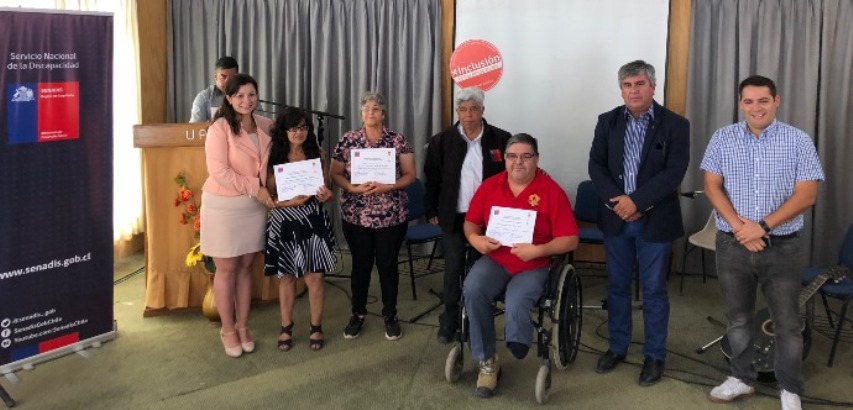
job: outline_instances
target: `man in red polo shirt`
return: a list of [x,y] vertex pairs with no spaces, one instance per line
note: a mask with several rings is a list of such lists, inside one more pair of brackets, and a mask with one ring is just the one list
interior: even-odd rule
[[[562,188],[538,167],[538,145],[536,139],[527,134],[517,134],[508,141],[505,151],[506,171],[489,178],[478,188],[469,206],[464,226],[465,236],[472,246],[484,256],[475,262],[465,280],[463,288],[465,306],[470,324],[470,343],[473,355],[479,363],[480,370],[477,383],[477,394],[481,397],[490,397],[494,392],[500,367],[496,353],[496,337],[491,303],[504,292],[506,313],[505,340],[509,349],[517,359],[525,357],[532,342],[533,328],[530,311],[543,292],[548,277],[549,257],[570,252],[578,245],[578,230],[569,200]],[[493,207],[501,207],[535,211],[535,221],[531,243],[516,243],[506,246],[484,234],[494,212]]]

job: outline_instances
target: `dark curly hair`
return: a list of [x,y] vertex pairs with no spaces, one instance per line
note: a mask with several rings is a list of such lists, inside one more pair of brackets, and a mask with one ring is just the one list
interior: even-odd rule
[[277,117],[270,131],[272,141],[268,166],[271,173],[273,166],[289,162],[288,157],[290,150],[290,142],[287,136],[288,129],[304,125],[308,126],[308,134],[306,139],[302,146],[307,160],[308,159],[320,158],[320,149],[313,128],[313,123],[309,115],[300,109],[293,107],[286,107]]
[[[214,121],[220,117],[225,118],[234,134],[239,136],[241,128],[240,120],[238,114],[230,103],[227,98],[224,98],[222,104],[217,111],[213,119]],[[236,94],[243,85],[252,84],[257,94],[258,86],[256,80],[247,74],[239,73],[227,79],[224,91],[224,95],[231,96]]]

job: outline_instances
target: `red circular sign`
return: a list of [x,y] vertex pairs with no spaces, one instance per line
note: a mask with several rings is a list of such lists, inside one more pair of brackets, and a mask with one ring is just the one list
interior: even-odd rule
[[454,82],[460,87],[466,88],[476,86],[486,91],[494,87],[501,78],[503,70],[503,61],[502,56],[495,46],[487,41],[477,39],[465,41],[456,48],[450,59],[450,72]]

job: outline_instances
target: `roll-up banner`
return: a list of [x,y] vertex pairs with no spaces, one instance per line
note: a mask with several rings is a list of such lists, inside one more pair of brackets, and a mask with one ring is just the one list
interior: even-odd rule
[[113,17],[107,14],[76,13],[36,10],[0,9],[0,158],[0,372],[8,374],[20,368],[114,338],[113,297],[112,187],[112,67]]

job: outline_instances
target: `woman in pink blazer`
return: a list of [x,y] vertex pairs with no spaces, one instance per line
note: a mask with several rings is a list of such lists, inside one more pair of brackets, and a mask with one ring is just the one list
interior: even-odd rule
[[226,354],[235,358],[253,351],[255,346],[247,326],[251,297],[251,267],[256,253],[265,249],[265,232],[268,208],[274,206],[273,201],[265,185],[266,170],[271,140],[269,133],[272,123],[270,119],[253,114],[258,102],[256,81],[250,75],[238,74],[229,79],[225,86],[225,98],[208,130],[205,148],[209,177],[203,186],[201,214],[201,252],[213,258],[216,268],[214,283],[214,297],[221,319],[220,337]]

